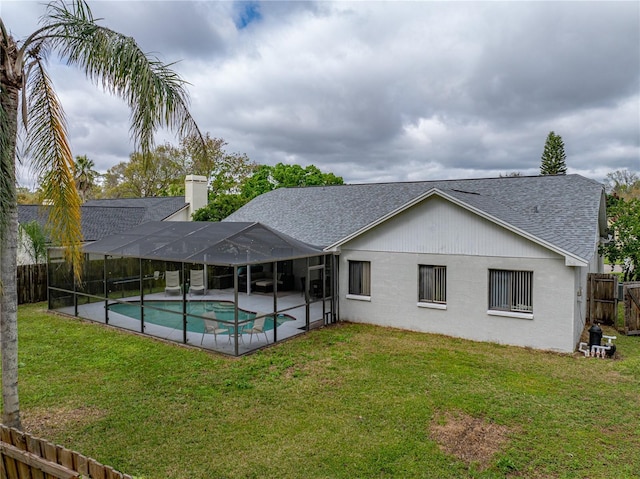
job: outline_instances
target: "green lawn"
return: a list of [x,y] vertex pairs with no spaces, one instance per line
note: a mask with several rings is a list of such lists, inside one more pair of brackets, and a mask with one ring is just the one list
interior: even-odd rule
[[618,337],[619,360],[606,360],[554,354],[363,325],[343,324],[313,332],[247,357],[232,359],[46,313],[42,304],[19,307],[21,403],[25,430],[92,457],[119,470],[143,478],[457,478],[461,477],[608,478],[640,477],[640,337]]

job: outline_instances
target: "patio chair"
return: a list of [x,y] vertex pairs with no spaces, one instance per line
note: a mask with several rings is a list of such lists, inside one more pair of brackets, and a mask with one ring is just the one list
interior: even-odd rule
[[205,334],[214,334],[214,339],[216,345],[217,343],[217,334],[227,334],[229,338],[229,342],[231,342],[231,336],[229,333],[229,329],[221,326],[217,319],[214,311],[212,311],[204,314],[202,320],[204,324],[204,329],[201,341],[202,346]]
[[190,281],[189,294],[191,295],[195,293],[202,294],[204,295],[206,292],[204,284],[204,270],[190,270]]
[[166,271],[166,278],[165,295],[170,294],[182,294],[182,289],[180,283],[180,272],[176,270],[177,271]]
[[264,330],[266,317],[265,318],[264,313],[257,312],[255,316],[263,316],[254,320],[253,324],[251,327],[244,330],[243,333],[250,334],[250,344],[252,339],[253,334],[257,335],[261,333],[265,334],[265,340],[268,344],[268,340],[266,331]]

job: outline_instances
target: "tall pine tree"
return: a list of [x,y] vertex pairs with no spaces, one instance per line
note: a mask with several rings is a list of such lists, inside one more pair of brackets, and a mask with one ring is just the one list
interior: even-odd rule
[[546,141],[541,159],[541,164],[540,171],[541,175],[549,175],[566,174],[566,155],[564,151],[564,144],[562,138],[551,131],[548,136]]

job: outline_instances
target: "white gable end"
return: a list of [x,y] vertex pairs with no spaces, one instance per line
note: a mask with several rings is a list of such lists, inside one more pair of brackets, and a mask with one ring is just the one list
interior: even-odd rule
[[342,245],[342,249],[353,249],[367,251],[378,251],[424,253],[451,255],[461,255],[538,258],[561,258],[562,256],[439,196],[431,196],[420,203],[396,215],[361,235]]

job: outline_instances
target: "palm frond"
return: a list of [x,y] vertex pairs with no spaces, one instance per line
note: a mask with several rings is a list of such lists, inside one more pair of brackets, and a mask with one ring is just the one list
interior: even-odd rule
[[52,47],[72,64],[81,67],[88,77],[107,91],[124,99],[131,109],[131,134],[136,146],[146,153],[152,148],[154,131],[159,127],[167,127],[182,136],[193,134],[203,138],[188,109],[189,100],[185,88],[186,82],[167,65],[144,53],[133,39],[97,24],[84,0],[78,0],[69,7],[61,1],[49,5],[46,34]]
[[[8,88],[0,87],[0,94],[0,132],[0,235],[7,231],[10,215],[15,208],[16,197],[15,180],[15,136],[12,136],[12,131],[15,135],[16,119],[16,112],[12,111],[18,100]],[[16,44],[7,32],[4,23],[0,17],[0,66],[4,71],[4,75],[11,76],[12,56],[15,52]]]
[[4,63],[5,59],[5,49],[8,44],[9,36],[3,21],[0,17],[0,64]]
[[[51,238],[54,243],[66,246],[67,258],[75,264],[80,264],[82,256],[80,246],[82,239],[80,220],[80,199],[75,186],[73,167],[74,163],[68,141],[64,113],[42,62],[35,58],[27,84],[28,94],[29,128],[26,138],[26,148],[32,160],[32,169],[42,180],[43,196],[51,202],[47,228],[51,233]],[[81,268],[75,268],[79,272]]]

